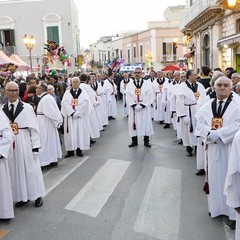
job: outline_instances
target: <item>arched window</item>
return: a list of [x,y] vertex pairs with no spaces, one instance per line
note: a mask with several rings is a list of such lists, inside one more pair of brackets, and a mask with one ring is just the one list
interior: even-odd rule
[[207,33],[204,37],[203,42],[203,65],[211,66],[210,65],[210,39],[208,34]]
[[15,44],[14,27],[14,21],[11,17],[5,16],[1,16],[0,19],[0,42],[1,46],[14,46]]
[[53,41],[59,44],[60,45],[62,45],[62,35],[61,22],[62,18],[56,13],[49,13],[45,15],[42,20],[43,21],[44,33],[45,38],[45,42],[48,40]]

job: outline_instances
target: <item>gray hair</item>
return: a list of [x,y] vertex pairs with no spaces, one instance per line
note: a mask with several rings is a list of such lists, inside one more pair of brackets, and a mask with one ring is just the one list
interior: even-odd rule
[[232,82],[230,78],[229,80],[229,78],[225,76],[222,76],[217,79],[216,80],[214,84],[214,87],[216,87],[217,83],[222,80],[226,80],[229,81],[231,88],[232,86]]
[[215,81],[219,78],[223,76],[225,76],[222,72],[218,71],[214,71],[212,77],[210,81],[210,85],[213,87],[215,83]]
[[13,81],[11,81],[7,83],[5,87],[5,88],[7,91],[9,87],[12,86],[19,88],[18,84],[15,82]]

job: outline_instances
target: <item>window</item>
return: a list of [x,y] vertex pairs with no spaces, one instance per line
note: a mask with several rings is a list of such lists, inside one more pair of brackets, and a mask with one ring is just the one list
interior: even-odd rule
[[14,46],[15,44],[14,30],[0,30],[0,42],[5,46]]
[[236,22],[236,33],[240,33],[240,19],[237,19]]
[[163,54],[163,62],[169,62],[176,61],[176,49],[173,44],[172,42],[163,42],[162,46]]
[[59,30],[58,26],[49,26],[51,27],[47,27],[47,40],[52,41],[53,41],[59,44]]
[[130,63],[130,49],[127,50],[127,55],[128,63]]
[[45,15],[42,20],[43,20],[44,33],[45,41],[49,40],[52,41],[56,42],[60,45],[62,45],[62,33],[61,24],[62,18],[56,13],[49,13]]
[[140,49],[140,56],[142,59],[143,55],[143,46],[141,44]]
[[136,47],[134,47],[133,50],[133,57],[136,58]]
[[120,50],[120,58],[122,58],[122,50]]
[[203,40],[203,65],[210,66],[210,42],[209,35],[206,34]]

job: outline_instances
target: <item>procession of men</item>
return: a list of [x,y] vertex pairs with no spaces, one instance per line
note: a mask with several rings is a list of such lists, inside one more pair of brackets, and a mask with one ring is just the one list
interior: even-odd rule
[[[125,146],[134,149],[140,144],[140,137],[143,141],[143,147],[150,150],[153,143],[149,142],[154,133],[153,122],[159,123],[157,126],[165,131],[175,131],[178,143],[183,145],[186,150],[186,157],[196,156],[196,176],[205,175],[205,182],[202,187],[208,198],[208,213],[212,219],[224,215],[232,221],[231,228],[235,229],[236,223],[236,239],[240,238],[240,193],[239,189],[240,177],[240,167],[239,151],[237,147],[240,137],[240,100],[238,86],[240,75],[234,72],[230,77],[219,71],[211,71],[206,65],[202,69],[202,79],[195,70],[169,72],[168,76],[165,72],[151,70],[148,74],[144,75],[141,67],[134,68],[133,76],[129,73],[123,73],[121,83],[117,84],[115,80],[117,73],[110,71],[104,76],[99,73],[94,73],[77,75],[67,78],[63,82],[58,79],[52,83],[46,75],[33,84],[34,77],[29,77],[27,84],[32,84],[24,89],[24,97],[19,95],[21,84],[16,81],[9,81],[5,86],[5,95],[2,100],[0,114],[0,193],[0,203],[0,221],[6,222],[14,218],[14,207],[19,208],[34,200],[35,207],[42,207],[45,191],[42,173],[49,169],[58,167],[58,162],[62,157],[63,144],[66,151],[64,158],[69,158],[76,155],[81,158],[106,128],[110,121],[117,121],[118,111],[116,102],[121,100],[122,115],[128,119],[129,146]],[[53,90],[51,94],[47,90]],[[118,98],[121,93],[122,99]]]

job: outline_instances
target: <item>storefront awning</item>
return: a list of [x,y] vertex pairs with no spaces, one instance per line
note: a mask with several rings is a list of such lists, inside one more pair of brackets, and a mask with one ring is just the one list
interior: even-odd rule
[[193,56],[194,56],[194,51],[191,51],[186,53],[182,56],[185,58],[189,58]]
[[235,43],[240,42],[240,33],[236,33],[238,34],[233,34],[222,38],[217,41],[217,47],[224,46],[225,44],[228,45]]

